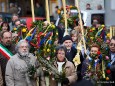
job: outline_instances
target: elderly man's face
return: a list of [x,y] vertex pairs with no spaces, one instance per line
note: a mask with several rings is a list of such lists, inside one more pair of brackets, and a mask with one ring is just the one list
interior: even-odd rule
[[12,36],[10,32],[6,32],[3,34],[3,38],[1,39],[2,43],[6,46],[10,46],[12,42],[11,43],[12,37]]
[[64,45],[67,49],[71,49],[72,45],[72,41],[70,40],[65,40],[63,44],[64,44]]
[[12,19],[13,22],[17,20],[18,18],[18,16],[13,16]]
[[111,52],[115,53],[115,40],[113,39],[112,39],[109,46],[111,51]]
[[20,50],[18,50],[21,56],[25,56],[28,55],[29,51],[29,48],[27,42],[24,42],[20,44],[19,49]]

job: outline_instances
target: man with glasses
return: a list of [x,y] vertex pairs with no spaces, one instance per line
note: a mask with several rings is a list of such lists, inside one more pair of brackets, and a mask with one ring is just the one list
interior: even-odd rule
[[111,73],[112,81],[114,81],[114,82],[113,86],[115,86],[115,37],[114,35],[111,39],[109,47],[110,48],[110,52],[111,62],[111,67],[110,65]]
[[5,71],[7,62],[10,57],[7,55],[12,54],[12,55],[15,54],[15,45],[13,45],[11,39],[12,41],[12,33],[7,31],[3,31],[1,34],[1,38],[0,49],[0,62],[2,75],[3,81],[3,86],[6,86],[5,79]]

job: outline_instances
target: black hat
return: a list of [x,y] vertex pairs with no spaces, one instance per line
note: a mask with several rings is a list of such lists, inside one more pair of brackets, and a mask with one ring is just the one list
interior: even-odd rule
[[68,35],[64,36],[62,39],[62,43],[67,40],[71,40],[72,42],[72,38]]

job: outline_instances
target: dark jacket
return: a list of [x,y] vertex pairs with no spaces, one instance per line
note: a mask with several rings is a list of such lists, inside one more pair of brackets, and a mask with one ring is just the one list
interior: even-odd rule
[[[1,54],[1,51],[0,54],[0,62],[2,74],[3,82],[4,86],[6,86],[5,79],[5,75],[6,65],[8,61],[8,59]],[[10,47],[6,47],[12,54],[13,54],[17,53],[15,51],[15,45],[11,45]],[[4,47],[5,47],[4,45],[2,44]]]
[[[114,85],[113,83],[112,86],[115,86],[115,61],[111,64],[110,68],[111,72],[111,81],[114,81]],[[110,53],[110,55],[111,55],[111,54]],[[115,59],[115,56],[114,57]]]
[[58,30],[58,43],[61,44],[62,44],[62,40],[65,30],[65,29],[60,27],[59,25],[58,27],[56,27]]
[[[74,47],[72,47],[70,52],[68,52],[66,53],[66,57],[68,60],[69,61],[73,63],[73,60],[75,56],[77,53],[77,49]],[[81,75],[82,63],[84,60],[84,59],[81,53],[80,54],[80,58],[81,64],[78,65],[77,70],[78,81],[82,79]]]

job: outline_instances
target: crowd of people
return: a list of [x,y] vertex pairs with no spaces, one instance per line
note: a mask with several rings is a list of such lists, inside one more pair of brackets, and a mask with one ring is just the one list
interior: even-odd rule
[[[28,42],[27,40],[23,39],[18,40],[17,44],[13,43],[13,40],[20,36],[20,33],[16,33],[12,31],[16,28],[19,29],[21,29],[18,27],[25,26],[27,25],[20,21],[19,16],[15,14],[13,14],[12,19],[13,20],[9,23],[3,21],[1,16],[0,19],[0,51],[0,86],[37,86],[39,83],[39,86],[46,86],[46,81],[44,73],[45,73],[43,68],[39,61],[38,61],[34,52],[32,53],[29,52],[29,51],[31,47]],[[73,61],[77,53],[77,46],[80,41],[81,41],[82,37],[82,32],[79,23],[79,21],[77,21],[76,24],[72,30],[69,35],[62,36],[64,35],[65,28],[64,30],[64,24],[60,23],[56,28],[58,31],[58,36],[56,41],[57,41],[55,49],[56,49],[55,56],[55,60],[53,63],[56,68],[58,72],[63,72],[63,70],[65,74],[62,80],[60,81],[56,81],[55,76],[55,74],[51,73],[49,76],[49,86],[80,86],[87,83],[82,82],[83,80],[87,80],[87,78],[90,78],[88,83],[95,85],[89,82],[93,79],[89,77],[86,77],[86,75],[89,75],[90,77],[91,73],[87,70],[91,69],[89,67],[91,59],[91,58],[94,59],[95,63],[94,69],[97,70],[94,72],[99,72],[100,69],[102,65],[102,60],[98,55],[93,58],[92,58],[94,54],[97,54],[99,50],[100,52],[100,47],[98,44],[94,43],[91,45],[87,45],[89,49],[89,53],[90,58],[86,57],[89,55],[85,52],[84,53],[84,48],[82,48],[79,54],[80,54],[79,60],[80,58],[80,65],[79,63],[76,69],[74,62]],[[115,84],[115,36],[113,36],[110,40],[109,46],[108,53],[107,53],[110,59],[110,68],[111,74],[110,72],[109,80],[107,80],[108,84],[104,83],[105,86],[114,86]],[[29,68],[33,68],[32,74],[29,69]],[[60,75],[60,79],[62,78]],[[35,5],[38,6],[38,5],[39,4]]]

